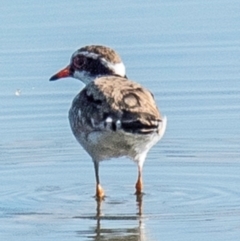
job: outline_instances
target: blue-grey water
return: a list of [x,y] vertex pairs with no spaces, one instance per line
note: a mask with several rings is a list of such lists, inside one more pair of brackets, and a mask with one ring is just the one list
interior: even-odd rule
[[[190,241],[195,240],[214,241],[239,240],[240,236],[240,57],[240,0],[193,0],[147,1],[143,2],[127,0],[118,2],[110,1],[38,1],[14,0],[1,2],[0,30],[0,240],[12,241],[57,240],[139,240]],[[165,136],[149,153],[144,168],[145,194],[141,200],[135,201],[134,186],[137,175],[137,167],[130,160],[122,159],[103,162],[100,168],[101,181],[107,195],[105,201],[98,205],[93,198],[95,181],[93,167],[90,158],[74,139],[70,130],[67,115],[72,99],[83,87],[82,82],[68,78],[53,83],[48,81],[49,77],[68,63],[71,55],[77,48],[89,44],[101,44],[110,46],[118,51],[127,67],[127,74],[129,78],[139,82],[152,91],[161,110],[168,118],[168,124]]]

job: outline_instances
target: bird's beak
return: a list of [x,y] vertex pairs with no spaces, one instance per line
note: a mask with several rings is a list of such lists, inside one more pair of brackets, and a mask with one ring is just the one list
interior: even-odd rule
[[58,79],[63,78],[70,77],[71,75],[70,67],[68,64],[68,66],[61,70],[50,78],[49,80],[52,81],[54,81]]

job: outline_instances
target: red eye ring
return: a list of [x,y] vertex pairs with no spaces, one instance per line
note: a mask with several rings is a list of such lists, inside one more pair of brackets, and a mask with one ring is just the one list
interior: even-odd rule
[[84,66],[86,62],[86,58],[84,56],[80,55],[79,55],[75,57],[74,57],[73,61],[73,65],[77,68],[79,69],[83,67]]

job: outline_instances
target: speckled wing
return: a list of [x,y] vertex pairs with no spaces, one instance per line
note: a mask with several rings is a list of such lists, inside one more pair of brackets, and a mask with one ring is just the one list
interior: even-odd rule
[[152,94],[140,85],[134,82],[124,78],[112,76],[107,77],[102,77],[97,79],[86,86],[75,99],[73,105],[81,110],[81,118],[84,118],[87,124],[104,128],[107,124],[111,123],[111,129],[114,130],[121,128],[127,132],[146,134],[157,131],[162,120],[161,115],[156,105]]

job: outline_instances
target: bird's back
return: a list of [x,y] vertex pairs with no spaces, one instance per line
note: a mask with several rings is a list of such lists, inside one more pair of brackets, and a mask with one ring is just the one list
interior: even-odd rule
[[[80,143],[88,152],[91,156],[96,155],[96,159],[101,153],[101,159],[108,159],[113,157],[126,156],[133,158],[140,152],[148,150],[161,138],[165,120],[161,115],[156,105],[152,94],[146,89],[139,84],[124,78],[113,76],[108,76],[99,78],[89,84],[77,95],[73,101],[72,106],[69,112],[69,117],[72,130],[74,134]],[[97,154],[95,153],[98,148]]]

